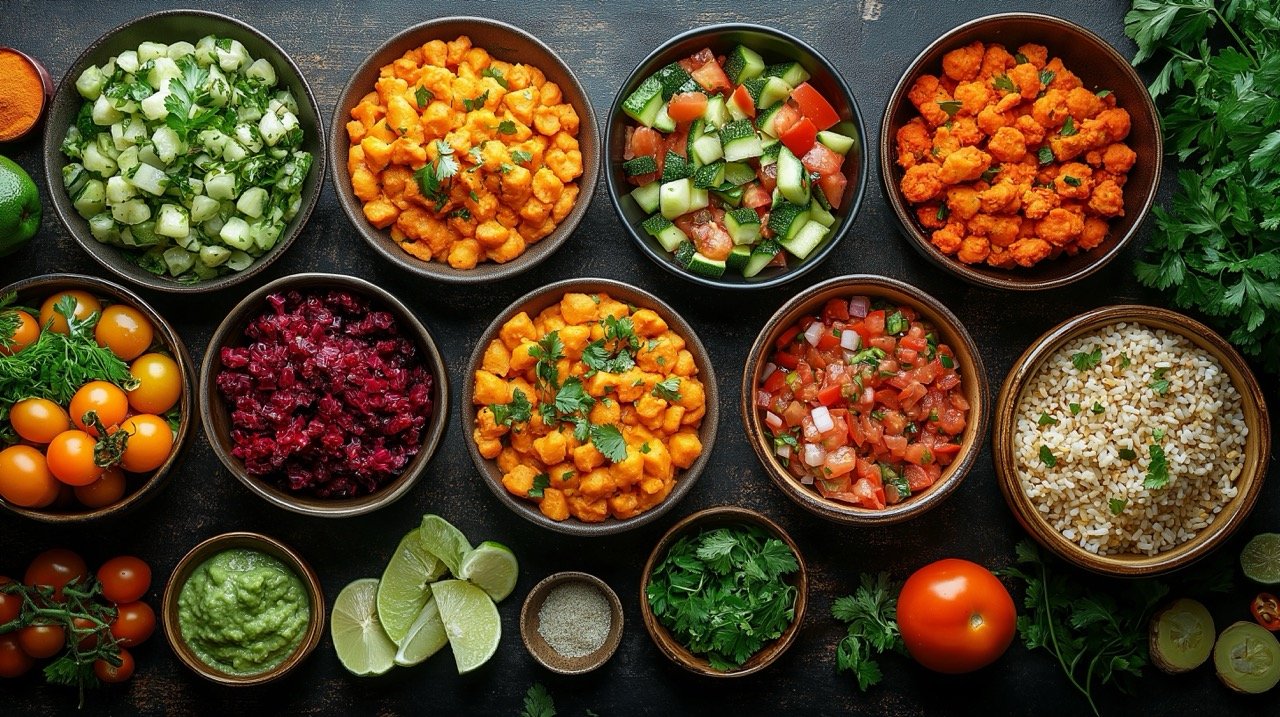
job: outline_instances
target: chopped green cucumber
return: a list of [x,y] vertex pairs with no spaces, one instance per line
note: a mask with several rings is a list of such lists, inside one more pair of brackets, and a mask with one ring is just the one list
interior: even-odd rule
[[785,105],[785,103],[777,103],[772,106],[757,113],[755,120],[755,125],[759,131],[766,136],[776,138],[778,133],[776,131],[774,125],[774,119],[777,114]]
[[716,94],[709,98],[706,110],[704,110],[703,118],[709,128],[719,129],[731,120],[725,99],[722,95]]
[[780,244],[772,239],[766,239],[755,246],[749,259],[743,270],[743,277],[751,278],[757,275],[774,260],[775,256],[782,250]]
[[694,187],[692,179],[684,178],[671,182],[662,184],[660,190],[660,208],[662,216],[673,219],[686,213],[707,207],[709,203],[709,196],[707,190]]
[[752,253],[752,247],[744,245],[739,245],[734,247],[726,261],[726,268],[730,270],[741,272],[746,266]]
[[792,87],[795,87],[811,78],[810,74],[797,62],[786,62],[767,66],[762,74],[766,77],[779,77]]
[[[810,202],[808,212],[811,220],[820,224],[826,227],[830,227],[835,224],[836,218],[828,209],[823,207],[821,203],[816,200]],[[822,192],[816,192],[814,196],[821,196]]]
[[697,164],[706,165],[717,161],[723,158],[723,148],[719,136],[714,134],[700,136],[693,141],[690,156]]
[[642,155],[623,162],[622,166],[624,173],[629,177],[652,174],[657,172],[657,164],[655,158],[649,155]]
[[784,201],[770,211],[768,227],[779,241],[785,241],[795,237],[804,224],[809,223],[807,206],[801,206]]
[[754,97],[757,108],[769,108],[782,102],[789,96],[792,90],[792,86],[780,77],[764,78],[765,82],[759,94]]
[[808,173],[801,161],[787,147],[781,147],[779,154],[777,172],[777,187],[785,199],[794,204],[805,206],[809,205],[810,195]]
[[744,185],[752,181],[756,178],[756,172],[748,163],[734,162],[728,162],[725,166],[725,181],[738,186]]
[[753,244],[760,238],[762,229],[758,213],[754,209],[746,208],[739,208],[726,213],[724,220],[726,229],[737,245],[746,245]]
[[659,203],[660,183],[655,181],[636,188],[632,190],[631,195],[641,209],[646,213],[651,214],[659,209]]
[[667,150],[664,161],[663,169],[660,181],[664,184],[692,176],[692,169],[689,164],[688,160],[671,150]]
[[777,162],[778,157],[782,146],[781,142],[775,139],[770,142],[763,145],[762,153],[760,159],[761,168]]
[[737,85],[756,78],[763,74],[765,67],[763,59],[757,52],[743,45],[737,45],[726,58],[724,69],[731,83]]
[[784,239],[780,242],[786,250],[801,260],[807,258],[812,252],[826,237],[829,230],[818,221],[806,221],[793,236]]
[[855,139],[848,136],[827,130],[822,130],[817,133],[817,141],[838,154],[845,155],[852,149],[855,143]]
[[700,189],[713,189],[721,186],[724,182],[725,163],[721,162],[714,162],[698,168],[694,173],[693,179],[695,188]]
[[687,267],[694,254],[698,251],[691,241],[684,241],[675,248],[673,252],[674,258],[677,263],[683,267]]
[[718,278],[723,275],[726,267],[726,261],[710,259],[700,252],[695,252],[687,264],[687,269],[693,273],[713,278]]
[[647,127],[653,127],[656,118],[664,106],[664,99],[662,95],[663,85],[656,76],[651,76],[646,80],[623,101],[622,109],[626,114]]
[[759,100],[767,82],[766,78],[761,77],[747,81],[742,83],[745,88],[748,95],[756,107],[760,107]]
[[662,68],[653,76],[661,85],[662,98],[664,102],[668,100],[675,94],[684,90],[685,85],[692,79],[690,74],[676,61]]
[[740,186],[733,186],[726,183],[721,185],[721,189],[712,191],[712,194],[728,207],[738,207],[741,203],[744,192],[744,188]]
[[675,132],[676,124],[675,120],[670,117],[667,109],[667,105],[664,104],[659,110],[657,115],[654,119],[652,127],[660,132],[667,133]]
[[674,251],[683,242],[688,242],[688,237],[667,218],[659,214],[655,214],[647,219],[641,224],[641,228],[656,240],[667,251]]
[[719,136],[726,161],[735,162],[760,156],[762,150],[760,140],[750,121],[746,120],[738,120],[730,123],[720,130]]
[[686,151],[685,156],[692,159],[693,143],[704,134],[705,122],[700,116],[691,122],[686,139]]

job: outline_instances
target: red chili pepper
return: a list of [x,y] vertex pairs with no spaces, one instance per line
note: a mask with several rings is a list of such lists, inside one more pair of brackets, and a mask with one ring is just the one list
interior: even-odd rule
[[1256,621],[1265,628],[1273,632],[1280,631],[1280,602],[1275,595],[1263,592],[1257,595],[1251,605],[1251,611]]

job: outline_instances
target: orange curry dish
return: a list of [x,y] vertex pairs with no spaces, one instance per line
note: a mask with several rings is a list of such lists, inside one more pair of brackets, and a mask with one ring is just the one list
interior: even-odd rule
[[473,269],[480,261],[507,262],[519,257],[529,245],[549,235],[571,211],[578,196],[583,160],[577,138],[580,124],[576,109],[563,98],[561,89],[536,67],[497,60],[463,36],[449,42],[434,39],[382,68],[374,89],[350,113],[348,170],[355,195],[364,203],[364,215],[377,229],[390,228],[391,236],[406,252],[422,260],[446,262],[455,269]]
[[976,42],[944,55],[942,76],[922,75],[907,96],[920,113],[896,133],[897,162],[905,171],[899,186],[906,200],[916,207],[916,217],[938,249],[966,264],[986,264],[997,268],[1030,267],[1043,260],[1094,249],[1108,236],[1108,219],[1124,215],[1123,187],[1137,154],[1123,142],[1130,132],[1130,116],[1107,90],[1092,91],[1056,57],[1050,60],[1046,46],[1025,43],[1012,55],[1003,45]]

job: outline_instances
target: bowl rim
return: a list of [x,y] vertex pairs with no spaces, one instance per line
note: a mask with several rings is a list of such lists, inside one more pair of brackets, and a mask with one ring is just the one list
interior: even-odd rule
[[[851,274],[831,278],[807,288],[787,301],[766,321],[749,350],[743,370],[740,409],[744,428],[756,456],[770,478],[783,494],[808,511],[828,520],[857,526],[880,526],[898,523],[920,516],[943,502],[956,491],[982,455],[991,416],[989,383],[979,347],[961,320],[934,296],[904,281],[881,275]],[[763,424],[754,403],[756,376],[763,367],[765,354],[778,335],[797,319],[819,309],[814,305],[822,295],[834,290],[850,296],[864,292],[874,298],[887,290],[901,292],[911,297],[913,308],[929,313],[925,317],[954,334],[960,341],[951,345],[958,358],[964,358],[976,384],[965,440],[972,436],[972,444],[960,453],[939,479],[925,494],[879,510],[844,505],[824,498],[794,480],[778,463],[774,454],[763,446]]]
[[[233,687],[254,686],[280,679],[304,661],[316,648],[323,637],[327,614],[323,588],[317,575],[308,562],[295,550],[279,540],[261,533],[246,531],[233,531],[215,535],[201,541],[184,554],[172,570],[161,597],[161,616],[166,640],[179,661],[198,675],[216,684]],[[310,613],[307,629],[295,650],[278,665],[261,673],[240,675],[224,672],[200,660],[182,637],[178,613],[178,597],[191,576],[204,562],[223,551],[239,548],[256,550],[278,559],[297,576],[307,593]]]
[[179,400],[182,410],[182,415],[170,454],[164,463],[134,490],[109,506],[72,513],[52,512],[42,509],[19,507],[0,498],[0,505],[12,512],[41,522],[57,525],[82,524],[98,519],[114,517],[141,506],[159,494],[168,483],[190,447],[200,420],[196,399],[196,380],[193,361],[180,335],[161,314],[130,289],[100,277],[70,273],[54,273],[23,278],[0,289],[0,295],[14,292],[18,294],[41,290],[49,286],[67,286],[106,296],[114,303],[124,303],[142,312],[152,324],[155,334],[153,342],[162,344],[177,364],[181,373],[183,393]]
[[[592,574],[574,570],[554,572],[539,581],[527,594],[520,611],[519,625],[522,641],[527,651],[540,665],[557,674],[568,675],[584,674],[595,670],[607,663],[618,650],[625,627],[625,616],[621,602],[616,592],[602,579]],[[577,668],[569,668],[547,660],[540,649],[535,649],[533,634],[538,633],[534,624],[549,592],[559,584],[574,582],[593,586],[604,596],[609,606],[610,628],[600,648],[580,658],[562,658],[566,660],[585,660],[590,657],[592,661]],[[547,648],[553,652],[554,648],[547,644]],[[538,640],[545,642],[539,634]]]
[[[539,526],[564,534],[593,537],[622,533],[655,521],[668,512],[691,491],[710,459],[718,432],[719,395],[711,356],[690,324],[666,302],[642,288],[613,279],[594,277],[575,277],[554,282],[528,292],[499,312],[479,336],[466,365],[461,402],[462,421],[468,429],[466,445],[473,462],[483,481],[499,500],[514,513]],[[503,324],[524,309],[524,305],[575,291],[609,293],[616,298],[618,290],[644,298],[646,304],[636,307],[653,309],[685,340],[687,349],[693,354],[705,395],[705,413],[699,425],[702,452],[691,466],[678,474],[675,487],[663,501],[636,516],[622,520],[610,516],[598,523],[583,522],[571,516],[563,521],[554,521],[542,514],[534,503],[516,498],[491,476],[490,469],[496,469],[495,462],[482,456],[469,431],[478,410],[472,403],[475,385],[474,373],[481,366],[486,345],[496,338]],[[541,309],[557,302],[548,301]]]
[[[995,289],[1015,291],[1038,291],[1062,287],[1077,282],[1101,270],[1123,252],[1137,235],[1153,205],[1160,186],[1164,157],[1164,147],[1158,112],[1145,83],[1131,64],[1115,47],[1088,28],[1066,19],[1041,13],[1017,11],[988,14],[965,22],[947,31],[924,47],[909,63],[888,98],[880,122],[880,146],[878,152],[880,183],[892,216],[910,245],[931,263],[974,285]],[[1053,279],[1035,279],[1013,272],[996,276],[977,271],[938,250],[914,223],[897,187],[892,126],[895,109],[905,101],[909,86],[908,82],[920,73],[928,56],[945,46],[958,35],[989,23],[1018,20],[1046,23],[1064,32],[1083,35],[1101,49],[1105,59],[1120,68],[1128,83],[1138,90],[1139,103],[1155,123],[1155,150],[1147,161],[1151,163],[1153,180],[1141,201],[1133,226],[1108,249],[1076,271]]]
[[[1117,577],[1146,577],[1171,572],[1199,560],[1225,542],[1246,519],[1259,498],[1267,471],[1271,439],[1268,411],[1260,385],[1244,359],[1226,340],[1200,321],[1167,308],[1138,304],[1120,304],[1098,307],[1062,321],[1034,340],[1013,364],[999,391],[993,424],[992,455],[999,488],[1018,523],[1043,547],[1070,563],[1102,575]],[[1254,414],[1260,430],[1246,439],[1244,454],[1246,468],[1251,454],[1259,455],[1251,477],[1243,473],[1236,483],[1248,479],[1248,489],[1224,505],[1222,513],[1190,540],[1154,556],[1127,554],[1118,557],[1094,555],[1080,548],[1042,519],[1022,488],[1013,456],[1014,418],[1022,391],[1050,356],[1073,338],[1119,322],[1140,324],[1154,330],[1151,319],[1178,327],[1164,330],[1181,335],[1220,362],[1240,394],[1245,422]],[[1238,383],[1232,373],[1240,375],[1244,385]]]
[[[809,580],[808,565],[798,544],[782,526],[761,512],[735,505],[723,505],[703,509],[686,516],[671,527],[663,534],[650,552],[642,569],[638,592],[642,619],[646,632],[654,644],[665,657],[685,670],[701,676],[727,679],[747,676],[760,671],[771,665],[790,649],[798,637],[807,609]],[[697,657],[680,644],[658,620],[648,601],[647,588],[654,568],[676,539],[702,527],[713,525],[754,525],[762,528],[787,544],[795,556],[799,567],[795,574],[794,582],[797,591],[792,622],[782,635],[766,644],[751,657],[767,653],[758,663],[741,670],[721,671],[704,664],[706,659]]]
[[[665,41],[645,56],[619,85],[606,116],[600,160],[610,202],[619,221],[633,241],[649,259],[669,273],[702,286],[737,291],[750,291],[777,287],[804,276],[826,261],[837,246],[850,234],[864,201],[870,166],[868,139],[864,120],[852,88],[833,64],[810,44],[786,31],[760,24],[744,22],[724,22],[693,28],[679,33]],[[639,79],[641,71],[675,46],[691,38],[734,31],[751,32],[765,34],[793,45],[802,54],[807,53],[820,66],[828,72],[848,103],[859,149],[859,157],[856,168],[857,185],[848,208],[835,227],[835,232],[825,245],[794,268],[767,279],[750,283],[731,283],[681,270],[669,260],[670,253],[655,250],[627,219],[622,207],[622,196],[611,159],[607,156],[615,135],[615,120],[622,114],[620,109],[629,87]]]
[[[191,295],[219,291],[242,283],[265,270],[282,256],[303,232],[323,192],[328,154],[324,120],[313,89],[292,56],[269,36],[246,22],[226,14],[207,10],[178,8],[154,11],[128,20],[112,28],[93,41],[72,62],[55,89],[52,105],[66,92],[74,92],[75,70],[99,53],[102,47],[120,33],[139,25],[159,19],[174,17],[193,17],[229,23],[273,50],[285,66],[297,79],[316,119],[315,133],[319,151],[313,154],[311,171],[318,179],[310,200],[303,191],[301,208],[288,224],[285,232],[273,247],[242,271],[187,285],[142,271],[136,275],[125,273],[100,256],[99,250],[121,251],[116,247],[104,245],[79,230],[75,222],[82,221],[62,186],[61,169],[68,163],[60,151],[61,141],[53,122],[45,122],[43,133],[43,159],[46,188],[58,219],[68,234],[94,261],[120,279],[160,292]],[[269,58],[276,66],[275,58]]]
[[[433,337],[416,315],[390,292],[362,278],[337,273],[310,272],[290,275],[271,281],[241,299],[219,324],[210,338],[201,363],[199,385],[199,404],[205,435],[212,450],[226,469],[254,494],[273,505],[302,515],[339,518],[361,515],[389,505],[407,494],[422,477],[440,442],[449,421],[449,383],[447,370]],[[276,292],[313,287],[331,287],[350,291],[382,304],[400,322],[402,332],[414,341],[421,353],[422,361],[433,376],[433,399],[432,413],[417,454],[397,477],[374,492],[353,498],[317,499],[326,505],[300,503],[299,498],[246,473],[240,460],[231,455],[223,438],[217,433],[213,416],[215,399],[225,411],[225,402],[215,388],[218,354],[233,338],[241,336],[244,325],[264,304],[267,296]]]
[[0,45],[0,52],[7,51],[12,52],[27,62],[30,67],[37,75],[41,85],[41,102],[34,121],[28,127],[12,137],[0,138],[0,144],[16,143],[32,135],[38,130],[53,99],[55,88],[52,78],[46,66],[34,56],[16,47],[5,45]]
[[[454,285],[480,285],[517,276],[547,260],[566,243],[586,216],[599,179],[601,155],[598,124],[588,93],[572,69],[556,51],[529,32],[506,22],[486,17],[455,15],[435,18],[405,28],[381,43],[358,64],[337,96],[330,121],[328,150],[331,159],[329,166],[339,206],[356,232],[375,253],[390,264],[419,277]],[[345,175],[346,161],[345,154],[349,144],[345,129],[353,103],[361,94],[356,84],[358,76],[373,64],[376,57],[410,37],[421,34],[425,42],[439,28],[455,24],[483,26],[488,29],[517,36],[545,52],[551,63],[559,66],[570,81],[563,100],[574,106],[580,118],[579,143],[584,129],[595,135],[594,162],[587,161],[589,152],[583,151],[584,163],[582,175],[577,179],[579,194],[570,213],[558,224],[551,234],[530,245],[516,258],[505,263],[483,262],[476,267],[487,267],[478,275],[475,269],[460,270],[442,262],[421,260],[394,246],[385,246],[381,239],[389,239],[389,230],[377,229],[370,225],[359,208],[362,204],[354,194],[349,177]],[[550,248],[540,252],[532,252],[542,245]]]

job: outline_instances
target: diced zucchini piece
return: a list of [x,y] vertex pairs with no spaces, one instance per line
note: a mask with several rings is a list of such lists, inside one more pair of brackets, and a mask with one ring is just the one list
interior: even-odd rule
[[739,245],[734,247],[726,261],[726,268],[730,270],[741,272],[746,266],[752,254],[752,247],[743,245]]
[[649,155],[642,155],[623,162],[622,167],[625,175],[629,177],[657,173],[657,164],[655,158]]
[[848,136],[827,130],[822,130],[817,133],[817,141],[838,154],[845,155],[852,149],[855,143],[855,139]]
[[250,266],[253,261],[253,257],[242,251],[232,251],[230,258],[226,262],[225,266],[234,271],[242,271]]
[[123,236],[127,245],[144,248],[158,246],[168,242],[155,233],[155,221],[149,220],[125,228]]
[[[264,142],[264,138],[260,130],[256,130],[254,126],[247,124],[238,124],[234,130],[234,135],[235,139],[253,153],[259,153],[263,148]],[[278,142],[283,136],[283,132],[275,141]]]
[[737,186],[741,186],[753,181],[756,177],[756,172],[748,163],[734,162],[728,162],[725,166],[725,171],[724,180],[727,182]]
[[687,264],[687,268],[690,272],[704,276],[715,278],[721,277],[724,273],[727,263],[723,260],[714,260],[707,257],[700,252],[695,252]]
[[658,70],[653,77],[657,79],[661,85],[662,97],[664,102],[668,100],[675,94],[679,92],[687,91],[687,85],[692,79],[691,75],[678,63],[674,62]]
[[785,105],[785,103],[777,103],[770,108],[759,111],[755,119],[755,126],[759,132],[768,137],[777,138],[777,133],[774,124],[774,119],[777,114]]
[[673,252],[680,244],[688,241],[688,237],[667,218],[659,214],[655,214],[643,222],[641,227],[661,245],[667,252]]
[[671,150],[667,150],[664,160],[663,170],[660,181],[664,184],[692,176],[692,169],[687,159],[679,155]]
[[164,250],[163,255],[164,262],[170,275],[176,277],[191,269],[195,263],[197,255],[183,248],[174,246]]
[[144,41],[139,46],[136,54],[137,59],[140,64],[155,60],[161,57],[167,57],[168,46],[164,44],[148,41]]
[[258,123],[258,130],[260,135],[268,146],[274,146],[284,137],[288,130],[282,120],[282,118],[273,112],[268,112],[261,117]]
[[723,148],[718,135],[712,134],[702,136],[693,141],[690,155],[698,164],[707,165],[720,160],[723,156]]
[[111,208],[113,218],[118,222],[129,225],[138,224],[145,221],[151,217],[151,211],[148,205],[140,199],[134,198],[122,203],[114,204]]
[[165,80],[160,86],[158,90],[141,101],[140,106],[142,114],[149,120],[154,121],[159,121],[168,116],[168,110],[166,106],[166,101],[171,92],[169,87],[170,80]]
[[119,204],[133,198],[137,195],[136,187],[132,182],[120,175],[115,175],[107,179],[105,193],[107,202],[111,204]]
[[785,146],[780,149],[777,170],[777,187],[785,199],[791,203],[807,207],[810,198],[809,181],[808,173],[800,160]]
[[810,79],[810,74],[797,62],[786,62],[768,66],[765,69],[763,75],[767,77],[776,77],[780,78],[793,88]]
[[781,240],[780,242],[785,249],[799,259],[804,261],[823,240],[827,236],[828,228],[817,221],[808,221],[802,225],[800,229],[795,235]]
[[156,234],[173,238],[181,238],[186,237],[189,231],[189,220],[187,211],[178,205],[167,203],[160,206],[158,214],[155,229]]
[[220,203],[216,200],[204,195],[197,195],[193,197],[190,212],[190,221],[195,224],[202,223],[212,218],[217,215],[220,207]]
[[128,148],[120,153],[116,158],[119,173],[128,178],[132,178],[140,162],[139,158],[140,152],[138,147],[134,146]]
[[626,114],[647,127],[652,127],[659,113],[664,107],[664,99],[662,95],[663,85],[656,76],[651,76],[646,80],[623,101],[622,109]]
[[210,197],[217,200],[229,200],[236,197],[236,177],[228,173],[214,170],[205,175],[205,193]]
[[169,178],[165,173],[148,164],[143,163],[138,165],[131,180],[134,186],[139,189],[155,196],[161,196],[169,186]]
[[231,257],[232,251],[226,247],[214,245],[205,245],[199,249],[199,256],[200,260],[205,266],[212,267],[217,267],[226,262]]
[[264,58],[259,58],[250,65],[244,73],[247,78],[259,80],[268,87],[274,87],[277,83],[277,76],[274,68],[269,61]]
[[115,160],[105,154],[97,144],[90,144],[85,150],[83,154],[83,165],[86,169],[103,177],[109,177],[115,174],[118,170],[118,166]]
[[661,132],[666,133],[674,132],[676,125],[675,120],[670,117],[665,103],[660,109],[653,122],[653,128]]
[[744,187],[721,184],[722,188],[711,192],[718,199],[726,206],[735,208],[740,206],[744,193]]
[[152,87],[161,87],[165,81],[182,76],[182,72],[178,67],[174,60],[166,56],[155,59],[152,63],[151,68],[147,74],[147,83]]
[[700,117],[695,119],[690,123],[688,132],[686,138],[686,151],[685,156],[694,159],[692,154],[694,142],[705,134],[705,121]]
[[263,220],[253,223],[250,227],[250,234],[258,253],[269,251],[278,240],[282,233],[284,227],[276,222]]
[[700,189],[712,189],[720,186],[724,180],[724,162],[715,162],[700,167],[695,171],[693,179],[695,188]]
[[[810,203],[808,210],[811,220],[820,224],[825,227],[830,227],[835,224],[836,218],[832,213],[825,208],[816,199]],[[815,197],[822,196],[822,192],[814,192]]]
[[92,121],[96,125],[105,127],[120,121],[124,118],[125,114],[113,106],[105,94],[101,94],[94,102],[91,114]]
[[746,208],[739,208],[726,213],[724,220],[726,229],[737,245],[746,245],[755,243],[761,236],[761,226],[758,213],[754,209]]
[[731,83],[735,85],[757,78],[764,72],[765,64],[762,57],[755,51],[742,45],[737,45],[726,58],[724,69]]
[[87,100],[94,101],[98,99],[107,82],[107,78],[96,65],[92,65],[83,71],[76,81],[75,85],[79,94]]
[[246,48],[237,40],[230,40],[230,49],[225,50],[220,46],[215,45],[218,65],[223,72],[232,72],[237,70],[247,62],[249,57]]
[[706,207],[709,203],[709,196],[707,190],[695,188],[691,179],[686,178],[663,184],[660,189],[660,204],[661,214],[668,219],[673,219],[689,212]]
[[772,239],[766,239],[754,247],[751,256],[743,270],[743,277],[751,278],[757,275],[772,262],[775,256],[782,250],[780,244]]
[[748,95],[756,107],[760,107],[759,99],[764,89],[766,82],[766,78],[756,78],[743,83]]
[[719,137],[721,141],[725,160],[735,162],[759,156],[762,150],[760,140],[754,128],[748,120],[737,120],[728,124],[720,130]]
[[240,213],[255,219],[259,218],[263,215],[268,199],[268,194],[267,190],[261,187],[251,187],[244,192],[239,198],[236,204],[236,208]]
[[139,70],[140,62],[136,50],[127,50],[116,56],[115,61],[118,68],[128,74],[134,74]]
[[253,240],[250,234],[250,225],[240,217],[232,217],[226,221],[219,233],[219,237],[223,243],[235,249],[248,250],[253,246]]
[[119,244],[121,236],[118,226],[110,213],[102,212],[88,219],[88,223],[91,235],[101,243]]
[[704,111],[703,118],[709,127],[717,129],[721,128],[731,120],[725,99],[722,95],[716,94],[709,98],[706,110]]
[[238,162],[248,157],[248,152],[243,146],[234,140],[229,140],[225,146],[222,155],[225,162]]
[[781,241],[795,237],[803,225],[808,222],[808,215],[807,206],[799,206],[785,201],[771,210],[768,222],[768,227],[775,237]]
[[64,187],[70,195],[76,195],[88,180],[92,178],[81,164],[73,162],[64,166],[61,171],[63,179]]
[[153,133],[151,138],[152,146],[158,159],[166,165],[170,164],[176,158],[179,153],[184,153],[185,149],[182,141],[176,131],[166,125],[160,127]]
[[698,251],[691,241],[686,241],[678,245],[674,252],[674,259],[681,267],[687,267],[693,256]]
[[659,207],[660,182],[655,181],[636,188],[632,190],[631,195],[643,212],[650,214],[657,211]]
[[779,77],[764,78],[764,84],[762,89],[755,97],[757,108],[768,108],[780,103],[788,97],[792,90],[792,86]]
[[105,198],[105,186],[102,181],[95,179],[90,179],[74,195],[73,205],[79,214],[87,220],[104,211],[106,205]]
[[782,146],[781,142],[777,140],[772,140],[771,142],[764,144],[764,148],[761,155],[760,161],[761,167],[776,163]]

